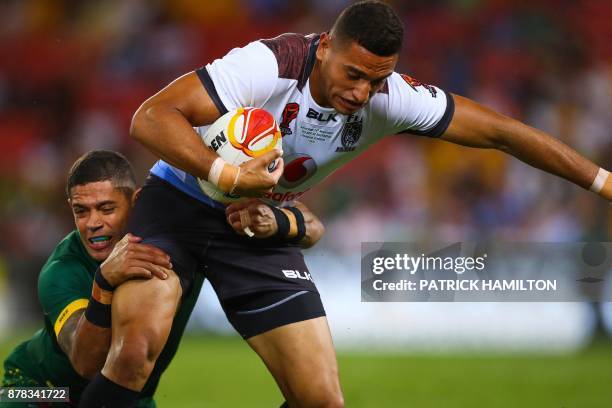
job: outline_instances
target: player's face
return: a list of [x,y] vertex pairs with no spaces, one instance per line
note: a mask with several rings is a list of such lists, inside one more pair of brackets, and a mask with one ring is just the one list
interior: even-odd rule
[[311,77],[315,82],[312,91],[316,101],[324,106],[328,106],[343,114],[352,114],[364,106],[374,94],[382,88],[387,77],[391,75],[394,70],[398,60],[398,54],[385,57],[375,55],[354,41],[345,43],[333,40],[328,34],[323,34],[317,52],[317,63],[316,70]]
[[80,237],[88,253],[97,261],[104,261],[110,254],[115,244],[122,238],[132,202],[123,191],[112,186],[111,181],[107,180],[76,186],[72,188],[69,201]]

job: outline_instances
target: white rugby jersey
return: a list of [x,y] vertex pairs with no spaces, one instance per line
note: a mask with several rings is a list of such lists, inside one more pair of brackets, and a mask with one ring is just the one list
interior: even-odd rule
[[[447,129],[454,112],[454,103],[451,95],[434,86],[422,84],[408,76],[395,73],[388,77],[382,89],[374,95],[362,109],[352,115],[343,115],[330,108],[319,106],[310,94],[309,77],[315,62],[315,54],[320,35],[305,35],[289,33],[271,39],[255,41],[242,48],[233,49],[227,55],[196,71],[205,88],[221,114],[239,107],[257,107],[265,109],[275,117],[281,128],[285,167],[284,172],[273,192],[266,197],[279,206],[291,203],[342,165],[353,159],[385,135],[405,133],[438,137]],[[152,174],[162,178],[188,194],[215,207],[223,209],[223,205],[207,197],[199,187],[194,177],[160,160],[151,169]],[[202,136],[209,126],[195,128]]]

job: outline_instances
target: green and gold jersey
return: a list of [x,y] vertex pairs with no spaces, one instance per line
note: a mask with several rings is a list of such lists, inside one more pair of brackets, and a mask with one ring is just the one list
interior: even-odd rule
[[[89,256],[81,241],[77,231],[73,231],[61,241],[42,268],[38,282],[38,295],[44,313],[45,327],[37,332],[32,338],[16,347],[5,361],[5,384],[9,376],[15,383],[21,378],[24,384],[34,382],[39,386],[69,387],[71,400],[78,401],[82,392],[87,384],[87,380],[81,377],[74,371],[68,358],[60,348],[56,339],[65,322],[74,312],[86,308],[90,297],[94,274],[100,263]],[[202,274],[196,274],[193,287],[183,299],[175,317],[167,343],[157,361],[154,369],[142,392],[143,399],[138,407],[155,407],[152,397],[157,387],[161,375],[175,354],[190,315],[194,307],[204,279]]]

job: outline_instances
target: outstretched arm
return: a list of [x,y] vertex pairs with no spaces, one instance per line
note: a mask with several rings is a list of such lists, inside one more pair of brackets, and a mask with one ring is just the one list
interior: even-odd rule
[[612,201],[612,177],[604,170],[568,146],[544,132],[513,119],[500,114],[469,99],[453,94],[455,102],[455,114],[448,128],[441,138],[450,142],[466,146],[484,148],[494,148],[512,155],[530,165],[570,181],[586,189],[590,189],[598,193],[607,200]]

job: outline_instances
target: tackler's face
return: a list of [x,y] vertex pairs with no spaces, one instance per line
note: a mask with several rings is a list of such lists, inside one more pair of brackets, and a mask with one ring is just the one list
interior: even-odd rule
[[71,189],[69,203],[72,210],[76,226],[84,246],[91,257],[100,262],[105,260],[110,254],[115,245],[123,237],[132,203],[133,197],[129,197],[123,189],[115,188],[109,179],[76,186]]
[[326,106],[332,107],[341,114],[352,114],[359,110],[369,101],[371,97],[383,87],[387,78],[393,73],[398,61],[398,54],[384,57],[372,53],[354,41],[344,41],[336,40],[328,34],[322,34],[317,52],[317,72],[313,73],[316,82],[313,94],[321,100],[316,101]]

